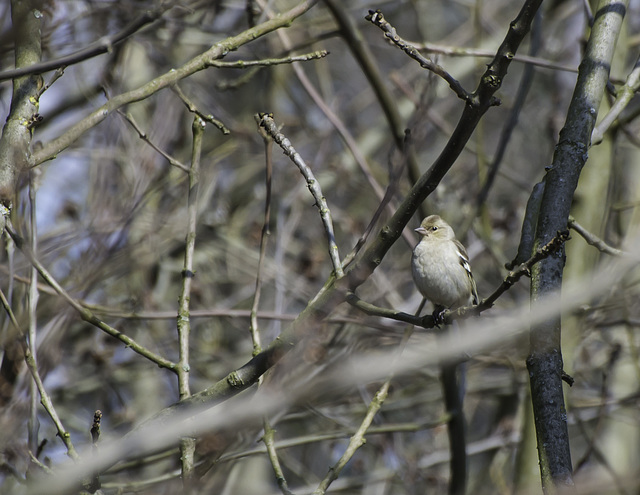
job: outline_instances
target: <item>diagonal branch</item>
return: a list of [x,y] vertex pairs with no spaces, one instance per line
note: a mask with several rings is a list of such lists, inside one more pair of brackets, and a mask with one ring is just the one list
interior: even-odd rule
[[417,48],[401,38],[397,33],[396,29],[386,20],[380,10],[373,11],[369,9],[369,14],[366,19],[378,27],[385,33],[385,37],[391,41],[410,57],[418,62],[420,66],[432,72],[446,81],[459,98],[468,103],[472,103],[472,95],[464,89],[458,80],[457,80],[442,67],[420,53]]
[[62,135],[46,144],[31,156],[31,165],[36,166],[55,157],[59,153],[68,147],[87,131],[102,122],[112,113],[125,105],[145,99],[162,89],[168,87],[189,76],[210,66],[211,62],[224,57],[231,51],[277,29],[287,26],[295,19],[306,12],[315,4],[317,0],[305,0],[290,10],[253,28],[247,30],[237,35],[218,42],[208,50],[192,59],[179,68],[173,69],[166,73],[133,90],[117,95],[66,131]]
[[145,357],[159,366],[176,372],[176,364],[154,353],[120,331],[101,320],[91,311],[83,306],[75,299],[61,286],[38,260],[24,240],[15,230],[9,219],[5,218],[6,223],[5,229],[18,247],[37,270],[44,280],[71,306],[77,311],[82,319],[102,330],[106,333],[119,340],[135,352]]
[[148,24],[155,22],[167,10],[172,7],[168,4],[162,4],[162,5],[150,11],[146,11],[128,24],[120,31],[112,35],[103,37],[86,47],[68,55],[52,60],[10,70],[0,72],[0,81],[22,77],[28,75],[38,75],[53,70],[63,68],[111,51],[114,46],[132,35]]

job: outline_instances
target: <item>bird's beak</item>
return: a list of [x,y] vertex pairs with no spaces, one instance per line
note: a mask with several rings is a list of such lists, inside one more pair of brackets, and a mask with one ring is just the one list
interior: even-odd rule
[[428,231],[423,227],[419,227],[419,228],[414,229],[414,231],[422,235],[427,235]]

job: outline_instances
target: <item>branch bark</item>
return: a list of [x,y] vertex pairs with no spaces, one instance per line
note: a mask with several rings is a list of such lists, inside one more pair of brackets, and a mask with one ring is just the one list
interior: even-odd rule
[[[601,100],[607,83],[615,45],[626,8],[626,1],[602,0],[598,8],[585,56],[580,66],[575,90],[553,159],[544,179],[544,191],[538,215],[535,246],[546,244],[558,231],[567,228],[571,203],[581,171],[587,159],[587,153]],[[561,318],[559,314],[545,322],[531,328],[530,341],[530,354],[526,363],[529,371],[543,490],[548,494],[562,486],[573,485],[567,421],[562,388]],[[536,310],[537,302],[552,294],[560,294],[565,257],[564,249],[535,265],[532,271],[531,294],[532,311]]]
[[[8,206],[14,199],[16,192],[16,187],[21,174],[27,168],[32,134],[31,130],[38,112],[38,92],[42,85],[42,77],[34,75],[28,75],[14,79],[11,108],[0,139],[0,201]],[[41,58],[41,36],[42,14],[36,7],[40,2],[33,0],[21,1],[12,0],[11,6],[12,18],[12,23],[15,28],[15,68],[27,67],[39,62]]]

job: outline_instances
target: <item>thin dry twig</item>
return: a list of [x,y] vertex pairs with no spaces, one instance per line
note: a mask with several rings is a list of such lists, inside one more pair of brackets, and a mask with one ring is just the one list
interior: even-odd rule
[[504,279],[502,283],[490,296],[483,300],[476,306],[472,308],[478,314],[483,311],[492,307],[498,298],[524,276],[530,277],[533,265],[546,258],[558,250],[571,238],[568,230],[557,232],[556,236],[543,246],[537,249],[535,253],[526,261],[510,272]]
[[277,484],[284,495],[293,495],[293,493],[289,487],[279,460],[275,440],[275,431],[266,417],[263,419],[264,434],[262,439],[265,445],[267,452],[267,454],[273,468]]
[[82,319],[102,330],[113,337],[118,339],[135,352],[150,360],[159,366],[167,369],[176,372],[176,364],[169,360],[155,353],[138,343],[133,339],[100,319],[91,311],[84,307],[63,288],[38,260],[33,253],[22,237],[18,235],[9,219],[5,218],[6,223],[5,229],[11,237],[17,246],[38,271],[41,277],[72,307],[77,311]]
[[146,11],[131,22],[118,32],[110,36],[104,36],[95,42],[84,48],[68,55],[52,60],[25,67],[0,72],[0,81],[12,79],[23,76],[41,74],[50,70],[59,69],[75,64],[104,53],[110,52],[115,45],[126,39],[138,31],[146,25],[152,23],[162,16],[165,11],[173,6],[169,3],[162,2],[159,6],[152,10]]
[[[38,283],[38,272],[33,266],[30,271],[30,277],[28,299],[28,334],[27,343],[34,362],[34,365],[37,370],[37,309],[39,298]],[[34,253],[38,251],[38,234],[36,216],[36,195],[39,185],[39,179],[40,171],[32,171],[29,175],[29,206],[30,212],[29,225],[31,232],[31,249]],[[39,442],[38,437],[37,400],[37,385],[33,382],[29,382],[30,402],[30,411],[28,423],[29,449],[36,453]]]
[[[320,93],[314,86],[302,68],[299,64],[294,64],[293,69],[301,84],[318,107],[335,128],[343,140],[347,149],[349,150],[364,176],[381,203],[385,205],[387,209],[391,214],[395,211],[396,206],[391,200],[393,191],[389,191],[389,186],[386,192],[376,179],[367,161],[355,139],[342,120],[331,108],[324,100]],[[286,32],[281,30],[277,33],[287,51],[293,49],[293,45]],[[403,237],[410,247],[414,241],[412,234],[406,228],[403,232]],[[350,254],[343,265],[343,270],[349,263],[352,255]],[[364,232],[363,236],[368,236],[368,232]],[[355,251],[359,250],[360,246],[355,246],[358,248]]]
[[369,10],[369,14],[365,18],[384,32],[387,39],[397,46],[410,57],[417,61],[421,66],[437,75],[446,81],[457,96],[464,101],[470,104],[474,102],[471,94],[463,88],[461,84],[442,67],[420,53],[417,48],[401,38],[397,33],[396,29],[386,20],[380,10]]
[[320,186],[312,171],[307,165],[286,136],[280,132],[274,120],[272,115],[263,113],[258,115],[258,122],[282,149],[287,156],[291,159],[301,172],[307,183],[308,187],[316,202],[315,204],[319,210],[328,239],[329,247],[329,253],[335,274],[337,279],[343,278],[344,274],[335,237],[331,215],[329,208]]
[[588,244],[593,246],[602,252],[614,256],[625,256],[627,253],[611,246],[594,234],[590,232],[581,225],[570,215],[568,222],[568,226],[582,236]]
[[226,127],[224,123],[217,119],[211,114],[206,114],[200,111],[197,107],[184,93],[177,84],[171,85],[171,90],[181,99],[189,111],[193,113],[199,117],[203,120],[210,123],[216,127],[225,135],[230,134],[230,130]]
[[75,124],[58,137],[47,143],[30,157],[30,166],[36,166],[53,158],[59,153],[68,147],[87,131],[100,123],[113,112],[126,105],[149,97],[164,88],[169,87],[182,79],[207,68],[211,61],[223,57],[231,51],[268,33],[287,25],[314,6],[317,0],[305,0],[277,17],[239,34],[218,42],[206,51],[195,57],[178,68],[173,69],[133,90],[115,96]]
[[[390,374],[375,394],[368,407],[365,415],[360,425],[356,431],[350,438],[349,442],[345,451],[335,465],[330,468],[327,474],[320,483],[314,492],[314,495],[324,495],[329,487],[339,476],[343,469],[359,448],[365,444],[365,435],[368,431],[374,418],[386,400],[394,374]],[[400,359],[415,326],[411,325],[406,328],[401,342],[393,358],[395,364]],[[417,311],[416,316],[422,310],[424,303],[424,298]]]
[[162,150],[151,141],[146,133],[139,126],[132,116],[128,113],[123,112],[122,110],[118,109],[117,111],[134,129],[138,134],[140,138],[144,141],[152,148],[161,155],[173,166],[185,172],[189,173],[189,168],[181,162]]
[[[190,306],[192,282],[195,275],[194,260],[197,220],[200,165],[204,130],[206,123],[197,115],[193,119],[192,130],[193,135],[191,165],[189,171],[189,186],[187,198],[187,225],[186,242],[182,275],[182,286],[179,298],[179,305],[177,317],[177,327],[179,343],[179,358],[176,371],[178,378],[179,395],[181,400],[191,396],[189,381],[190,369],[189,347],[191,331],[190,320]],[[182,479],[185,493],[192,493],[194,474],[196,439],[190,436],[185,436],[180,439],[180,456]]]
[[262,67],[286,64],[320,59],[326,57],[330,53],[326,50],[318,50],[318,51],[296,56],[292,56],[281,58],[276,58],[256,60],[248,60],[226,61],[215,60],[210,63],[211,66],[221,68],[238,68],[255,67],[257,66]]
[[[265,153],[265,181],[266,193],[263,224],[261,234],[255,290],[250,316],[250,329],[253,346],[253,355],[255,356],[262,352],[262,348],[257,316],[261,294],[262,274],[269,232],[269,226],[271,219],[272,175],[272,153],[273,141],[267,131],[259,125],[259,131],[263,138]],[[275,444],[275,432],[266,414],[263,418],[263,426],[264,432],[262,440],[266,448],[267,454],[272,467],[277,484],[284,495],[293,495],[289,487],[280,462]],[[259,381],[260,385],[263,383],[262,376]]]
[[55,426],[59,436],[67,449],[68,456],[74,460],[78,460],[79,456],[71,440],[71,436],[64,426],[57,413],[52,400],[45,388],[41,377],[38,371],[35,359],[26,340],[26,336],[19,324],[3,292],[0,288],[0,302],[4,308],[11,322],[20,335],[19,342],[23,350],[25,361],[35,383],[40,395],[40,401]]
[[273,141],[263,128],[259,126],[259,131],[263,138],[265,153],[265,187],[266,191],[263,223],[261,233],[259,253],[254,296],[250,313],[250,329],[253,346],[253,356],[257,355],[262,349],[257,315],[258,311],[261,293],[262,275],[269,231],[269,226],[271,219],[272,174],[272,159],[271,154]]
[[[491,58],[495,56],[495,51],[482,49],[463,47],[448,46],[431,43],[410,42],[416,49],[447,56],[472,57],[482,57]],[[567,72],[577,73],[577,67],[558,64],[539,57],[528,55],[520,55],[516,54],[513,58],[513,62],[518,62],[543,68]]]

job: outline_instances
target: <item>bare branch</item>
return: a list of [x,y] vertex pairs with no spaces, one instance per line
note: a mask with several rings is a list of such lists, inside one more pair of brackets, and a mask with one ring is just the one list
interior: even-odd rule
[[94,127],[105,119],[113,112],[125,105],[147,98],[163,88],[169,87],[184,78],[189,76],[210,66],[211,62],[225,56],[231,51],[268,33],[287,25],[296,18],[305,13],[315,4],[317,0],[305,0],[290,10],[260,25],[214,44],[210,49],[192,59],[179,68],[170,71],[150,81],[138,88],[116,96],[81,120],[57,138],[44,145],[42,149],[34,152],[31,158],[31,165],[36,166],[54,157],[69,146],[88,130]]
[[176,364],[154,353],[134,340],[98,318],[88,309],[84,307],[65,290],[53,277],[36,258],[22,237],[18,235],[7,217],[5,228],[17,246],[30,261],[44,280],[77,311],[82,319],[99,328],[105,332],[121,341],[135,352],[145,357],[155,363],[159,366],[176,372]]
[[437,75],[446,81],[457,96],[464,101],[470,104],[473,104],[472,95],[463,88],[461,84],[442,67],[421,54],[417,49],[398,35],[396,30],[384,17],[380,10],[373,11],[369,9],[369,13],[365,18],[378,27],[385,33],[385,37],[397,46],[409,56],[418,62],[421,66]]
[[307,183],[307,185],[315,200],[327,235],[329,246],[329,254],[337,279],[343,278],[344,274],[340,260],[338,248],[336,243],[332,220],[330,211],[319,184],[312,171],[306,164],[300,155],[291,144],[289,140],[279,131],[272,116],[267,114],[260,114],[257,118],[259,123],[282,149],[287,156],[291,159],[301,172]]
[[165,11],[172,7],[170,3],[163,3],[154,9],[145,12],[125,26],[122,30],[112,35],[103,37],[86,47],[73,53],[60,58],[48,61],[14,69],[0,72],[0,81],[22,77],[29,75],[38,75],[56,69],[63,69],[67,67],[94,57],[111,51],[115,45],[125,40],[148,24],[153,23],[163,15]]
[[588,244],[595,247],[602,252],[614,256],[624,256],[628,254],[623,251],[615,248],[607,244],[606,242],[587,230],[581,225],[570,215],[568,223],[568,226],[582,236]]

